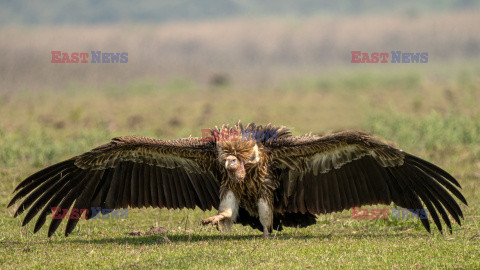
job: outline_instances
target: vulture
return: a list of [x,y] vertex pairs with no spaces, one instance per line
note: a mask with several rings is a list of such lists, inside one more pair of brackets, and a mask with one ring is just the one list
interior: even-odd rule
[[[44,169],[28,177],[16,187],[14,196],[7,207],[11,206],[22,200],[13,216],[17,217],[26,211],[22,225],[26,225],[37,215],[34,234],[42,227],[53,209],[89,209],[93,208],[110,209],[151,207],[172,209],[199,208],[205,211],[214,208],[218,210],[216,215],[202,220],[202,224],[213,224],[221,231],[228,231],[235,222],[261,231],[263,237],[268,237],[272,230],[280,230],[284,227],[305,227],[316,223],[316,215],[337,212],[366,205],[381,204],[388,205],[393,204],[407,209],[417,216],[428,210],[428,218],[419,219],[429,233],[431,219],[442,233],[442,220],[452,233],[451,217],[461,226],[462,211],[457,200],[467,205],[467,201],[459,190],[461,186],[455,178],[444,170],[433,164],[403,151],[390,143],[362,132],[346,131],[331,133],[321,136],[309,134],[294,137],[286,127],[269,125],[264,126],[251,123],[244,126],[240,121],[234,126],[225,125],[204,131],[201,137],[191,137],[172,140],[164,140],[134,136],[116,137],[108,143]],[[72,232],[79,220],[78,215],[69,215],[65,230],[65,237]],[[56,231],[63,219],[52,218],[48,231],[49,237]],[[81,218],[92,219],[98,212],[86,211]]]

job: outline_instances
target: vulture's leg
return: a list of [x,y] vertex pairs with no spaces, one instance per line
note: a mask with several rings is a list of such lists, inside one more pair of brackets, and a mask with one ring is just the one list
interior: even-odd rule
[[223,231],[224,227],[228,232],[236,219],[238,215],[239,204],[239,200],[237,199],[232,191],[227,191],[220,203],[218,215],[213,216],[202,220],[203,226],[210,223],[216,225],[219,231]]
[[269,200],[264,198],[260,198],[258,201],[257,206],[258,204],[258,210],[260,221],[263,227],[263,237],[268,239],[269,235],[269,231],[272,227],[273,223],[273,213],[272,209],[273,209],[272,205],[268,202]]

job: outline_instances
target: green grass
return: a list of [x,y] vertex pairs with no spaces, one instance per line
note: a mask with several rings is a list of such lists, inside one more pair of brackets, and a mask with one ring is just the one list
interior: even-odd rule
[[[480,98],[480,75],[477,66],[466,66],[459,73],[453,68],[450,76],[442,69],[439,76],[422,72],[400,72],[397,76],[387,71],[362,71],[361,75],[340,74],[330,77],[288,79],[278,87],[254,88],[234,84],[219,90],[185,79],[157,82],[153,80],[136,81],[122,87],[113,85],[102,89],[90,89],[77,85],[63,92],[46,91],[41,93],[24,92],[0,96],[0,248],[0,269],[23,268],[159,268],[320,268],[480,268],[480,198],[478,182],[480,178],[480,110],[477,103]],[[317,224],[305,229],[288,228],[268,240],[261,239],[259,232],[237,224],[229,234],[218,233],[213,227],[202,227],[199,220],[212,214],[196,210],[130,209],[126,220],[81,220],[70,237],[64,237],[62,224],[54,236],[48,239],[46,227],[34,236],[32,223],[22,228],[20,218],[13,219],[14,208],[6,208],[15,186],[27,176],[44,167],[88,150],[116,136],[135,134],[169,139],[190,135],[201,136],[201,129],[224,123],[234,124],[239,119],[264,123],[270,122],[291,127],[296,136],[311,131],[318,133],[334,130],[352,128],[365,130],[397,143],[404,150],[430,160],[453,174],[463,186],[463,192],[470,205],[463,208],[465,217],[462,226],[454,225],[454,233],[441,235],[435,228],[429,235],[418,220],[355,220],[350,218],[352,211],[319,216]],[[147,230],[156,223],[170,230],[166,235],[131,236],[127,233],[134,230]]]

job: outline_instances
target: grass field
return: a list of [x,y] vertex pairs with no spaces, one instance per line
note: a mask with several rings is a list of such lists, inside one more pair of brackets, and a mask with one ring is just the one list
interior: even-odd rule
[[[93,88],[81,85],[73,85],[61,91],[32,92],[27,90],[0,94],[0,247],[0,268],[75,268],[79,266],[94,268],[241,268],[427,268],[480,268],[480,112],[480,64],[459,63],[437,66],[427,69],[409,66],[380,68],[331,70],[327,73],[286,78],[266,87],[249,87],[239,84],[209,86],[184,78],[161,81],[137,80],[125,84]],[[13,219],[14,208],[6,208],[15,186],[27,176],[44,167],[88,150],[116,136],[139,135],[168,139],[192,135],[201,137],[201,129],[225,123],[234,124],[240,118],[243,122],[272,123],[293,128],[293,134],[298,135],[308,132],[320,133],[342,129],[361,129],[395,142],[404,150],[433,162],[452,173],[460,182],[469,206],[463,207],[465,218],[462,226],[455,225],[452,234],[441,235],[436,228],[429,235],[417,220],[351,220],[351,210],[318,217],[317,224],[306,229],[286,229],[269,240],[260,239],[260,232],[238,225],[228,234],[221,234],[211,227],[202,227],[199,220],[212,214],[197,210],[129,209],[128,219],[80,221],[70,237],[64,237],[61,227],[53,237],[47,239],[45,227],[34,235],[32,226],[21,227],[21,218]],[[147,230],[156,223],[170,231],[163,235],[131,236],[127,233],[134,230]]]

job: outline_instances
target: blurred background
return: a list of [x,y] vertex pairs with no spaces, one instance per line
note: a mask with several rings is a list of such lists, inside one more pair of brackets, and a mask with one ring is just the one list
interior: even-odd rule
[[[239,119],[265,124],[270,123],[291,127],[295,135],[312,131],[318,133],[344,129],[361,129],[395,141],[407,150],[436,159],[455,151],[477,156],[480,127],[478,103],[480,99],[480,1],[468,0],[418,1],[284,1],[217,0],[195,1],[82,1],[0,1],[0,138],[3,150],[0,154],[0,165],[8,172],[12,166],[21,164],[39,166],[84,151],[115,136],[135,134],[170,139],[191,135],[201,136],[201,129],[226,123],[233,124]],[[120,64],[51,64],[51,51],[74,52],[128,52],[128,63]],[[351,64],[351,54],[353,50],[365,52],[428,52],[428,63]]]

